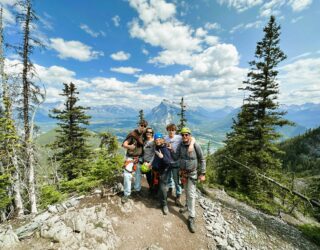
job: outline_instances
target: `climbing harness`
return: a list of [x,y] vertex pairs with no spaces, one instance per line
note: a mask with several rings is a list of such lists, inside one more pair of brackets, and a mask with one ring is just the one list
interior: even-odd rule
[[123,166],[124,170],[130,173],[132,173],[136,171],[139,160],[139,157],[135,157],[131,158],[127,158],[125,161]]

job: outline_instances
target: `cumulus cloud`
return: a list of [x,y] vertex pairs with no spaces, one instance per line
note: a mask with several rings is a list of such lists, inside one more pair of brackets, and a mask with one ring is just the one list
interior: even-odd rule
[[[182,96],[203,100],[218,99],[225,95],[231,96],[228,100],[233,103],[240,101],[238,88],[244,79],[247,70],[239,68],[239,55],[237,49],[231,44],[220,44],[219,37],[208,34],[209,30],[221,28],[218,24],[212,24],[208,23],[203,27],[195,29],[177,20],[175,16],[175,6],[171,3],[167,6],[170,10],[165,17],[154,5],[155,1],[137,0],[130,0],[131,6],[135,8],[139,15],[139,19],[134,19],[130,25],[130,33],[132,37],[138,38],[153,46],[162,48],[155,57],[149,59],[149,63],[164,65],[171,65],[178,64],[188,66],[189,70],[184,70],[174,75],[139,74],[137,82],[138,85],[145,88],[162,88],[164,96],[173,99],[178,96]],[[163,4],[167,2],[160,0],[156,3]],[[236,97],[232,102],[231,97]],[[200,101],[201,104],[205,102]]]
[[65,41],[64,39],[60,38],[51,38],[50,41],[50,47],[58,52],[58,57],[62,59],[72,58],[81,61],[89,61],[97,58],[104,55],[105,54],[101,51],[95,51],[89,46],[84,44],[79,41]]
[[114,53],[109,56],[114,60],[119,61],[125,61],[129,59],[131,55],[129,54],[131,53],[127,53],[123,51],[119,51],[119,52]]
[[320,96],[320,57],[316,58],[307,58],[298,60],[292,63],[286,65],[281,68],[280,75],[281,85],[280,83],[281,97],[281,102],[288,104],[301,104],[307,102],[319,102]]
[[141,69],[132,67],[118,67],[116,68],[112,68],[110,69],[111,71],[125,74],[135,74],[142,71]]

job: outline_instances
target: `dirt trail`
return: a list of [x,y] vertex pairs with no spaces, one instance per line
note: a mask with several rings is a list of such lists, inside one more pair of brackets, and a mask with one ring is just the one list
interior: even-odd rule
[[[203,219],[202,217],[203,209],[197,205],[197,232],[193,234],[188,231],[187,224],[187,214],[180,214],[179,209],[174,202],[174,197],[169,197],[168,199],[169,215],[163,215],[158,200],[153,199],[148,196],[145,180],[141,182],[143,186],[142,188],[143,196],[138,198],[132,198],[127,205],[126,203],[121,212],[120,205],[120,198],[111,201],[115,203],[111,206],[112,213],[111,217],[113,221],[116,234],[121,238],[120,240],[119,249],[185,249],[208,249],[208,241],[206,238],[206,232]],[[127,212],[124,210],[128,208]]]

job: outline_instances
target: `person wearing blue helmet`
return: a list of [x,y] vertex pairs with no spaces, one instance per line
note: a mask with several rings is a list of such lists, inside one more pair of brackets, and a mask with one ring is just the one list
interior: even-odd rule
[[169,163],[173,161],[170,150],[167,146],[164,139],[163,135],[161,133],[157,133],[154,135],[155,147],[155,155],[152,164],[153,169],[159,173],[160,187],[160,201],[162,208],[163,214],[166,215],[170,212],[169,211],[167,204],[167,183],[170,165],[171,164]]

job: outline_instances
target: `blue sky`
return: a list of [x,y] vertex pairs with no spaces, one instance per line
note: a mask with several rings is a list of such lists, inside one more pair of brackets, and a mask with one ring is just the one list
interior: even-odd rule
[[[263,36],[263,29],[272,13],[282,28],[280,48],[289,56],[279,67],[280,72],[279,76],[280,90],[279,103],[284,104],[302,104],[306,102],[320,103],[320,1],[312,0],[192,0],[186,1],[170,0],[80,0],[76,1],[48,0],[35,0],[33,3],[40,20],[33,28],[33,34],[47,46],[44,50],[35,50],[32,58],[37,70],[39,84],[45,86],[47,94],[46,101],[51,103],[62,99],[59,95],[63,82],[73,81],[78,86],[81,102],[86,105],[122,104],[136,108],[146,108],[155,107],[163,98],[178,102],[183,95],[188,105],[215,108],[227,106],[240,106],[244,93],[238,90],[246,76],[249,61],[253,59],[256,44]],[[9,43],[19,40],[17,25],[13,16],[16,0],[0,0],[4,10],[5,38]],[[19,66],[10,67],[10,64],[20,62],[13,50],[6,52],[9,73],[19,71]]]

